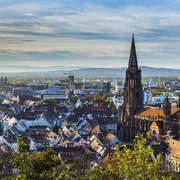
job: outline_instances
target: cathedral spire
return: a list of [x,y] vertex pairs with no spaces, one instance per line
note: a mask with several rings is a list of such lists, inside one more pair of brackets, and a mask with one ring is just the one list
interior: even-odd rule
[[133,32],[132,37],[131,50],[130,51],[129,64],[128,69],[133,71],[138,70],[138,66],[137,59],[136,50],[134,37],[134,33]]
[[130,53],[128,69],[126,71],[126,78],[124,86],[124,100],[121,117],[122,121],[122,139],[126,141],[132,141],[132,140],[134,137],[135,133],[134,129],[136,129],[134,125],[134,116],[137,110],[143,108],[143,96],[142,92],[141,75],[141,70],[138,69],[138,66],[136,52],[134,36],[134,33],[132,36],[132,40]]
[[180,108],[180,93],[179,95],[179,99],[178,100],[177,107]]
[[171,104],[167,95],[166,97],[163,104],[163,108],[164,114],[171,114]]

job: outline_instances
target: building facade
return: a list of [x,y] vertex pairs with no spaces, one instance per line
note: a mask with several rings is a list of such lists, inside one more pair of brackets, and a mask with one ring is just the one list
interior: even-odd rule
[[68,88],[69,90],[73,90],[74,88],[74,76],[73,75],[69,75],[68,78]]
[[32,96],[33,94],[32,90],[28,88],[24,87],[17,87],[12,89],[12,94],[14,97],[23,96]]
[[[131,142],[138,133],[144,134],[151,130],[152,122],[159,128],[158,133],[161,135],[165,135],[169,130],[176,139],[180,139],[180,110],[179,106],[172,108],[168,97],[165,98],[162,109],[149,107],[145,107],[143,104],[143,97],[141,79],[141,71],[138,67],[138,65],[135,44],[134,37],[133,35],[132,40],[129,62],[128,68],[126,72],[126,76],[124,88],[124,102],[122,107],[120,123],[119,134],[119,140],[127,142]],[[153,134],[157,133],[154,129]]]
[[132,140],[135,135],[134,127],[134,123],[133,118],[136,111],[138,109],[143,107],[143,97],[142,92],[141,75],[141,71],[138,67],[137,57],[136,52],[134,36],[133,34],[132,40],[130,53],[128,69],[126,71],[126,77],[124,87],[124,101],[122,110],[121,125],[121,132],[120,136],[122,140],[127,141],[132,141]]
[[168,170],[171,171],[180,172],[180,142],[171,138],[170,138],[167,143],[168,143],[168,147],[165,154],[165,162]]

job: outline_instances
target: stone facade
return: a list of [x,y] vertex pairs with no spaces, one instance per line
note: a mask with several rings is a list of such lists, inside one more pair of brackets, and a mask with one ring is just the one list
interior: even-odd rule
[[141,71],[138,67],[137,57],[136,52],[134,36],[133,34],[132,41],[128,68],[126,71],[126,78],[124,88],[124,102],[122,110],[121,125],[121,129],[120,138],[125,141],[132,141],[133,137],[135,136],[134,127],[136,123],[133,120],[134,115],[137,109],[138,108],[142,108],[143,106],[142,86],[141,81]]
[[119,140],[127,142],[131,142],[138,133],[142,133],[144,134],[149,131],[153,121],[159,127],[158,133],[162,135],[166,134],[169,130],[173,134],[176,139],[180,138],[180,107],[172,108],[167,96],[164,102],[162,109],[157,108],[143,107],[143,97],[142,92],[141,75],[141,71],[138,67],[136,51],[134,38],[133,34],[130,53],[129,64],[126,73],[126,78],[124,88],[124,101],[121,113],[119,133]]

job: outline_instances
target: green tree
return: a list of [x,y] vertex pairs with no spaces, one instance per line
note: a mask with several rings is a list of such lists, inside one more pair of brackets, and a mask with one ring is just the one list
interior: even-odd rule
[[111,98],[107,97],[106,102],[109,103],[110,103],[110,99]]
[[109,157],[105,158],[103,165],[100,165],[95,168],[91,170],[87,174],[82,177],[82,179],[93,180],[99,179],[100,180],[105,180],[103,179],[112,180],[118,180],[116,179],[123,180],[156,180],[171,180],[172,178],[171,174],[164,170],[162,170],[162,156],[160,155],[159,154],[155,161],[152,161],[152,158],[151,158],[153,151],[151,147],[146,145],[146,139],[141,135],[136,136],[136,137],[134,141],[133,148],[129,148],[125,145],[123,150],[120,150],[118,146],[115,148],[115,152],[111,155]]
[[162,92],[155,90],[150,91],[152,92],[152,96],[156,96],[163,95],[163,92]]
[[107,94],[104,93],[101,97],[101,99],[104,103],[105,102],[107,98]]
[[99,94],[95,94],[94,97],[94,101],[98,103],[100,102],[100,98]]
[[0,152],[0,179],[4,178],[2,177],[10,176],[12,173],[12,165],[11,163],[12,153],[11,151],[5,152],[4,153],[1,149]]
[[115,91],[116,88],[115,85],[111,85],[112,89]]
[[114,106],[114,102],[112,100],[109,104],[109,108],[113,108]]
[[[67,169],[66,168],[62,163],[61,159],[57,156],[55,154],[53,150],[49,148],[46,151],[42,152],[30,152],[28,141],[28,140],[24,138],[22,139],[18,139],[18,152],[14,152],[12,156],[12,163],[13,167],[18,169],[18,174],[16,175],[16,179],[20,179],[24,180],[28,179],[35,180],[39,179],[40,180],[47,180],[45,179],[51,180],[55,179],[55,175],[56,175],[55,171],[57,168],[62,170],[58,172],[58,177],[61,177],[62,174],[63,178],[66,174]],[[12,180],[15,177],[11,177]]]
[[90,94],[85,94],[85,100],[88,101],[93,101],[94,96]]
[[14,167],[18,169],[18,173],[17,177],[20,179],[29,179],[33,180],[40,179],[44,179],[48,178],[49,179],[54,179],[50,177],[52,176],[53,168],[59,166],[57,165],[61,165],[61,161],[54,153],[52,149],[48,149],[47,151],[43,152],[37,152],[39,153],[33,152],[34,153],[24,154],[14,153],[12,163]]
[[25,154],[30,152],[30,148],[29,143],[27,138],[18,138],[17,143],[18,141],[18,152],[20,153],[24,153]]
[[117,94],[117,95],[119,98],[122,94],[120,89],[118,89]]
[[52,98],[50,98],[43,101],[43,103],[45,103],[49,105],[56,105],[56,100]]
[[77,102],[78,98],[77,96],[71,96],[70,101],[74,104]]
[[98,92],[100,93],[94,95],[94,101],[98,103],[105,102],[107,99],[107,94],[102,92]]
[[15,152],[13,155],[12,162],[13,166],[18,169],[18,173],[16,176],[3,178],[3,180],[13,179],[28,180],[26,179],[37,180],[35,179],[44,180],[98,180],[134,180],[172,180],[177,178],[173,177],[171,173],[164,170],[162,162],[162,156],[160,155],[157,156],[156,160],[153,161],[151,157],[152,157],[153,151],[151,147],[147,145],[146,139],[142,135],[138,135],[135,139],[132,148],[129,148],[125,145],[122,151],[117,145],[114,152],[104,159],[103,163],[92,169],[83,174],[78,173],[77,165],[73,166],[73,165],[66,167],[62,165],[62,161],[55,155],[52,149],[48,149],[43,152],[35,152],[31,153],[28,149],[29,146],[25,144],[29,141],[23,140],[19,140],[18,145],[20,146],[18,149],[19,152]]

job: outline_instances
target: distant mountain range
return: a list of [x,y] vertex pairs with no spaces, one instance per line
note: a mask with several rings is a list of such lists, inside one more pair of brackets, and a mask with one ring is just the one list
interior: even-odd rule
[[[18,67],[8,66],[4,67],[0,66],[0,75],[7,76],[19,76],[24,77],[29,76],[33,77],[38,76],[42,77],[47,76],[59,77],[66,76],[69,74],[69,70],[74,76],[81,77],[124,77],[127,68],[100,68],[80,67],[79,66],[75,67],[58,66],[46,67],[36,67],[22,66]],[[141,67],[143,77],[152,77],[156,76],[171,77],[180,76],[180,69],[159,68],[150,67],[144,66]]]
[[83,68],[82,66],[50,66],[46,67],[40,66],[33,67],[35,66],[10,66],[0,65],[0,72],[7,73],[7,72],[10,73],[15,73],[19,72],[17,73],[26,72],[42,72],[49,71],[64,70],[73,70]]

